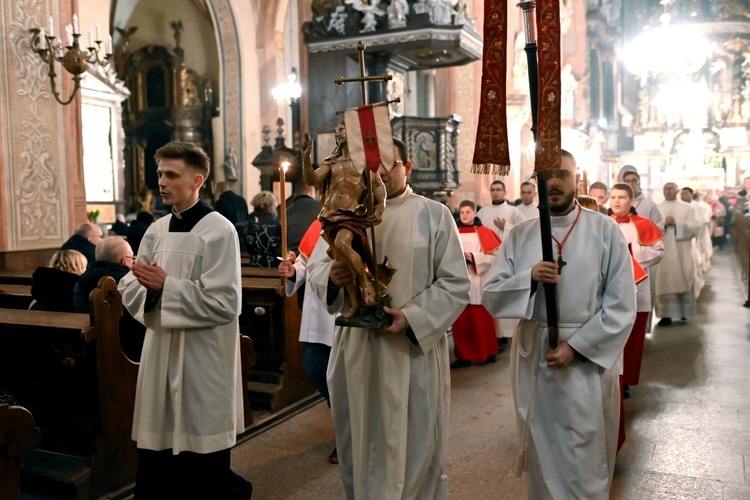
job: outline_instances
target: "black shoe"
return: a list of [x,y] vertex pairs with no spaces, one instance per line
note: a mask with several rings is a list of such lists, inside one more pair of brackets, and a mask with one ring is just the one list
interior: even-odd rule
[[507,337],[497,338],[498,349],[498,353],[502,353],[504,351],[508,344],[508,339]]
[[687,322],[687,318],[686,317],[682,317],[681,319],[683,322]]
[[496,355],[491,355],[487,357],[486,362],[487,363],[496,363],[497,360]]
[[453,369],[457,369],[465,367],[471,366],[471,361],[460,359],[455,359],[457,360],[450,364],[450,368]]
[[339,462],[339,460],[337,454],[337,450],[335,447],[329,456],[329,462],[332,464],[338,464]]
[[670,326],[672,323],[672,319],[670,318],[661,318],[659,322],[658,323],[659,326]]
[[623,399],[629,399],[630,397],[630,390],[628,385],[624,385],[623,388]]

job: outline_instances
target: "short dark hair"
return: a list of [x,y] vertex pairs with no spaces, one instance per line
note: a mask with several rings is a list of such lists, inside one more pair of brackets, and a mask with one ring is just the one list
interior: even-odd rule
[[472,208],[472,210],[476,211],[476,206],[474,202],[470,200],[464,200],[460,202],[459,206],[459,210],[464,207],[467,206]]
[[608,192],[608,188],[604,183],[599,181],[595,181],[590,185],[589,190],[594,189],[601,189],[605,191],[606,194]]
[[637,171],[633,170],[626,171],[628,172],[623,173],[623,181],[627,176],[631,175],[635,175],[640,182],[640,176]]
[[614,190],[620,190],[625,191],[627,192],[630,199],[634,199],[634,193],[632,188],[628,184],[622,183],[618,183],[614,185],[613,185],[611,189]]
[[563,149],[561,149],[561,156],[563,157],[567,157],[574,161],[574,162],[576,161],[574,155],[568,151]]
[[687,191],[692,195],[694,194],[694,190],[692,188],[688,187],[684,187],[683,186],[682,191]]
[[502,185],[503,189],[503,190],[507,190],[506,185],[503,180],[496,180],[492,182],[490,186],[498,184]]
[[527,185],[532,187],[535,189],[536,189],[536,185],[533,182],[529,181],[525,181],[520,185],[521,189],[523,186],[527,186]]
[[210,159],[203,149],[193,143],[176,141],[168,143],[157,150],[154,157],[157,164],[164,159],[182,159],[186,165],[196,170],[202,174],[205,180],[208,176],[210,171]]
[[401,140],[393,136],[393,142],[394,146],[398,149],[401,160],[405,163],[409,160],[407,148],[405,143]]

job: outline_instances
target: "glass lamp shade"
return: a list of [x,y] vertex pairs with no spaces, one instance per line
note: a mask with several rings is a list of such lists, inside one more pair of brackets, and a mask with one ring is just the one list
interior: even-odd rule
[[709,43],[692,25],[679,25],[671,26],[667,24],[644,31],[636,37],[625,49],[623,53],[625,68],[634,75],[643,77],[648,76],[691,74],[702,68],[705,64],[711,48]]

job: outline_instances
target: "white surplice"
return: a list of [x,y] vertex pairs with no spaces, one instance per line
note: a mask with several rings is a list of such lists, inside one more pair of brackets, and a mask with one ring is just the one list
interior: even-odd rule
[[169,232],[170,215],[163,217],[149,227],[139,247],[138,262],[146,265],[154,261],[166,271],[167,275],[159,302],[148,312],[143,312],[148,292],[130,272],[122,278],[118,286],[123,304],[135,318],[147,327],[138,374],[132,436],[139,448],[154,450],[172,449],[175,455],[183,451],[209,453],[230,448],[236,441],[236,436],[244,421],[243,415],[239,341],[239,317],[241,305],[241,281],[238,237],[233,225],[216,211],[204,216],[189,232]]
[[[490,228],[499,236],[501,240],[504,240],[504,235],[508,234],[512,227],[526,220],[517,207],[511,205],[505,201],[498,205],[489,205],[482,208],[477,212],[477,216],[481,221],[483,225]],[[495,224],[494,221],[496,218],[505,219],[505,223],[504,230],[500,230]]]
[[303,301],[299,337],[299,342],[317,343],[331,346],[334,332],[336,315],[329,313],[325,306],[307,283],[307,269],[308,259],[301,252],[293,265],[296,271],[295,281],[285,280],[285,294],[290,297],[301,288],[302,284],[307,284]]
[[651,219],[660,229],[664,230],[664,225],[662,216],[656,204],[650,199],[644,197],[643,193],[641,193],[634,198],[632,205],[638,215]]
[[[664,244],[661,240],[651,245],[641,245],[639,241],[637,229],[633,222],[618,224],[624,236],[626,241],[630,246],[634,258],[648,274],[652,267],[659,263],[665,254]],[[644,280],[637,284],[637,312],[650,312],[652,308],[651,286],[650,283],[651,279],[650,274]]]
[[694,314],[696,294],[696,264],[693,253],[693,240],[700,230],[701,223],[694,209],[688,204],[679,200],[673,201],[664,201],[657,206],[664,219],[669,216],[674,217],[676,225],[665,228],[664,242],[666,253],[661,262],[656,266],[655,273],[656,302],[655,307],[656,315],[661,318],[688,318]]
[[523,220],[528,220],[534,218],[539,217],[539,212],[537,203],[533,202],[532,204],[526,205],[522,203],[516,207],[525,219]]
[[[527,418],[531,414],[528,442],[530,452],[527,475],[527,497],[534,499],[608,499],[614,468],[618,431],[620,396],[617,370],[620,357],[636,317],[636,294],[631,259],[623,236],[614,220],[597,212],[582,210],[578,221],[564,246],[562,258],[566,261],[557,284],[560,341],[565,341],[588,361],[576,359],[566,368],[548,368],[545,358],[548,351],[544,291],[542,285],[532,288],[531,268],[542,259],[539,219],[527,221],[514,228],[501,246],[487,278],[482,303],[494,316],[520,319],[511,347],[511,380],[519,430],[523,440]],[[577,206],[569,215],[551,218],[552,233],[561,242],[579,214]],[[553,244],[553,252],[557,258],[557,246]]]
[[[448,343],[445,332],[468,304],[470,283],[457,229],[450,212],[445,206],[412,193],[408,186],[405,193],[387,201],[381,224],[376,227],[377,254],[381,260],[387,256],[396,272],[386,290],[391,299],[391,307],[404,313],[418,343],[414,346],[405,333],[385,334],[365,329],[336,327],[328,370],[328,380],[340,468],[347,499],[446,499],[446,444],[450,381]],[[309,281],[312,288],[325,303],[327,297],[330,261],[321,238],[308,265]],[[342,288],[328,310],[341,311],[349,303]]]

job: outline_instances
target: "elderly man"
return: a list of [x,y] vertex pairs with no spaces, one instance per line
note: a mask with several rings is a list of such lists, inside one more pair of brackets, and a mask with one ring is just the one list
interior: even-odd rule
[[663,186],[664,201],[658,205],[658,209],[663,218],[665,229],[664,244],[666,251],[664,258],[656,267],[655,284],[657,298],[655,306],[656,316],[660,317],[659,325],[663,326],[672,325],[672,318],[676,317],[686,321],[695,311],[696,264],[693,253],[693,239],[699,234],[701,222],[693,208],[677,198],[678,190],[676,183],[669,182]]
[[90,266],[95,259],[95,250],[98,243],[102,241],[103,237],[103,233],[100,227],[94,224],[86,222],[80,225],[75,232],[60,248],[60,250],[76,250],[83,254],[87,259]]
[[[614,220],[581,208],[576,202],[575,159],[564,151],[560,168],[552,171],[548,183],[555,263],[542,261],[539,219],[529,220],[513,228],[501,247],[489,271],[481,302],[494,316],[520,318],[512,344],[511,380],[524,460],[528,465],[527,498],[573,498],[603,500],[608,499],[614,471],[620,409],[618,364],[636,316],[636,291],[630,254],[624,237]],[[560,345],[556,350],[549,350],[543,283],[556,283],[558,288]]]
[[96,247],[94,260],[90,262],[87,270],[79,279],[74,290],[74,308],[76,312],[89,313],[89,306],[88,297],[92,290],[96,288],[100,279],[105,276],[111,276],[117,282],[130,271],[134,258],[133,251],[126,240],[118,236],[110,236],[99,243]]

